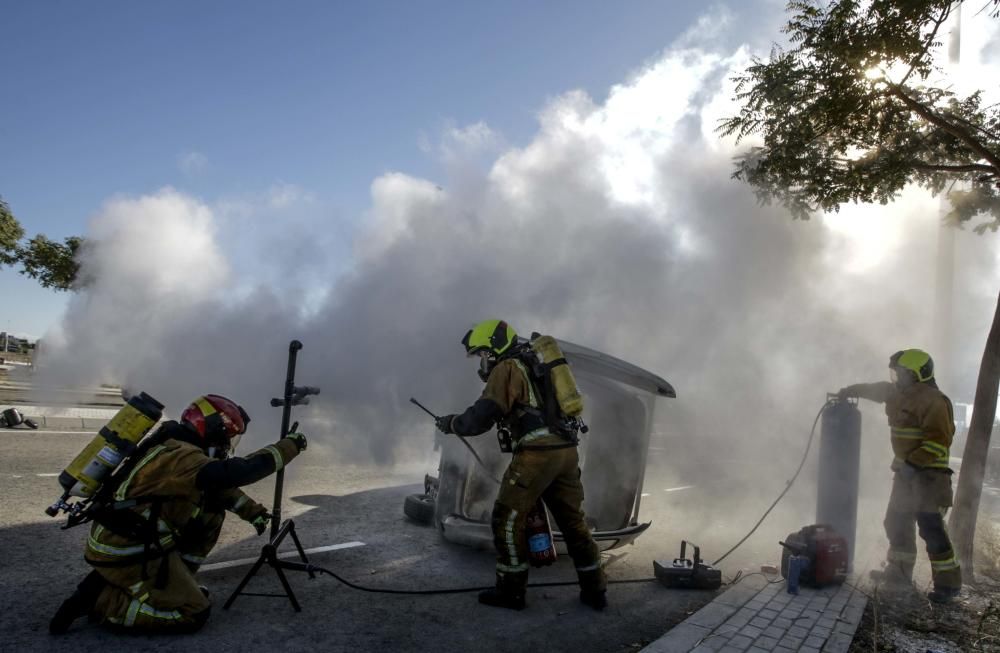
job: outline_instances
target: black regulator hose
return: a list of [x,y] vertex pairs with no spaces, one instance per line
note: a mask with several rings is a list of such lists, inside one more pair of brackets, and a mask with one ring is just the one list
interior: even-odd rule
[[499,485],[501,483],[500,479],[496,478],[485,464],[471,445],[466,441],[465,437],[455,434],[458,438],[465,446],[488,477]]
[[[332,571],[324,568],[309,564],[304,566],[310,572],[327,574],[350,588],[364,592],[401,595],[439,595],[465,593],[494,589],[494,586],[487,586],[422,590],[405,590],[385,588],[372,588],[363,586],[350,582]],[[579,583],[576,581],[563,581],[559,582],[529,583],[527,587],[537,588],[544,587],[574,586]],[[630,584],[656,581],[656,578],[612,580],[607,581],[608,584]]]
[[817,414],[813,424],[804,454],[792,478],[787,482],[786,486],[749,532],[738,542],[730,549],[718,559],[711,563],[713,567],[717,565],[732,553],[753,535],[770,513],[783,498],[791,488],[795,482],[804,466],[811,448],[816,431],[816,427],[822,415],[828,407],[837,402],[829,399],[822,407]]

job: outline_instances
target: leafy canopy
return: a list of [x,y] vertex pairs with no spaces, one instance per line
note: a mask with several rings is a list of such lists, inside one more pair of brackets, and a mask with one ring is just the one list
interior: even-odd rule
[[55,242],[40,234],[35,236],[22,246],[21,242],[25,234],[24,230],[11,211],[8,204],[0,197],[0,266],[9,266],[20,265],[20,273],[37,280],[43,287],[61,290],[71,290],[78,285],[79,264],[75,258],[84,241],[78,237],[68,237],[61,243]]
[[[725,135],[760,138],[764,142],[738,157],[733,177],[751,183],[762,202],[780,201],[796,218],[807,219],[815,210],[836,211],[843,202],[891,202],[908,183],[914,182],[936,193],[946,192],[952,203],[949,219],[962,224],[981,214],[989,217],[976,230],[1000,228],[1000,112],[997,105],[984,106],[981,91],[959,97],[947,82],[937,87],[931,82],[942,75],[931,54],[940,43],[945,25],[956,3],[949,0],[839,0],[829,3],[793,0],[787,5],[791,17],[783,31],[789,35],[791,49],[774,48],[767,61],[756,58],[745,72],[735,78],[740,114],[723,120],[718,129]],[[976,20],[991,20],[996,11],[974,15]]]

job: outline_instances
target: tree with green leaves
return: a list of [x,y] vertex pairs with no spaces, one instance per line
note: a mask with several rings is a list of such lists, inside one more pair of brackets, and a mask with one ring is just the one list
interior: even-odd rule
[[[763,203],[780,202],[799,220],[819,211],[836,211],[846,202],[888,204],[907,186],[914,183],[949,199],[948,220],[955,225],[972,224],[979,233],[1000,228],[1000,107],[986,104],[980,91],[962,95],[954,91],[932,54],[940,44],[943,28],[960,0],[835,0],[831,2],[792,0],[788,5],[789,20],[784,29],[790,40],[789,48],[775,47],[767,60],[757,59],[735,80],[739,114],[721,121],[721,133],[761,141],[737,160],[734,177],[751,185]],[[970,427],[950,524],[967,580],[973,580],[972,545],[1000,383],[1000,299],[983,354]],[[997,0],[980,0],[975,20],[993,20],[997,14]]]
[[72,290],[78,283],[79,264],[75,257],[83,243],[81,238],[73,236],[65,238],[63,243],[55,242],[40,234],[21,244],[26,232],[12,213],[8,204],[0,197],[0,266],[21,266],[19,272],[36,280],[44,287],[60,290]]
[[20,224],[13,215],[7,203],[0,197],[0,266],[15,264],[18,260],[19,242],[24,235],[24,231]]

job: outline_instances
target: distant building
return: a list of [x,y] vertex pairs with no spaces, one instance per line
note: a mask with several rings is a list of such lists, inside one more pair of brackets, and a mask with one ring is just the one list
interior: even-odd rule
[[5,332],[0,332],[0,353],[9,352],[20,353],[22,350],[22,346],[27,346],[27,341],[16,337]]

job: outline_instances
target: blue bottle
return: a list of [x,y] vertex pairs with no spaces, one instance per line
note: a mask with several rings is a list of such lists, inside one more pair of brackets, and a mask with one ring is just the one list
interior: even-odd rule
[[801,574],[808,565],[808,560],[807,556],[791,555],[788,561],[787,590],[788,594],[799,595],[799,583]]

